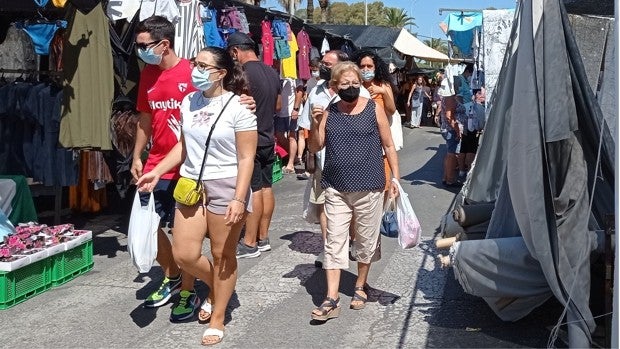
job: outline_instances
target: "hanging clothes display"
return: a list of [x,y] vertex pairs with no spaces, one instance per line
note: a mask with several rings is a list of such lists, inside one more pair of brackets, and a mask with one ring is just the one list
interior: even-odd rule
[[35,52],[40,55],[48,55],[49,53],[50,44],[57,30],[63,28],[67,28],[67,21],[61,20],[56,21],[52,21],[48,23],[34,23],[27,21],[15,22],[16,27],[26,32],[29,36],[34,44]]
[[66,4],[67,0],[52,0],[53,5],[58,8],[64,8]]
[[178,22],[176,22],[175,31],[175,51],[178,56],[184,58],[192,58],[196,56],[199,51],[203,48],[205,43],[204,38],[203,24],[200,18],[200,2],[197,0],[182,0],[178,2],[178,12],[180,15]]
[[109,1],[107,5],[106,12],[107,16],[112,20],[115,21],[123,19],[132,19],[140,8],[141,1],[133,0],[116,0],[112,1]]
[[[154,15],[162,16],[167,18],[173,24],[177,22],[181,16],[179,9],[175,0],[141,0],[140,13],[140,22]],[[179,6],[188,1],[179,0]]]
[[326,37],[324,37],[322,43],[320,51],[321,55],[325,55],[329,50],[330,52],[330,47],[329,42],[328,42]]
[[83,212],[90,212],[95,213],[100,211],[107,206],[107,195],[106,190],[102,188],[96,189],[89,177],[90,162],[91,152],[87,151],[82,151],[80,155],[80,177],[79,184],[69,187],[69,205],[71,209]]
[[204,7],[201,3],[200,8],[200,17],[203,24],[203,34],[205,45],[207,46],[224,48],[226,44],[220,35],[217,26],[217,10],[206,7]]
[[114,94],[114,75],[108,21],[101,4],[86,15],[73,9],[73,23],[68,33],[63,52],[64,78],[64,98],[60,131],[60,143],[65,147],[69,148],[73,147],[77,148],[88,147],[104,150],[111,150],[111,144],[108,129],[108,124],[111,113],[111,106]]
[[[7,69],[22,69],[33,70],[37,69],[37,59],[32,42],[24,31],[17,28],[13,25],[10,25],[7,30],[6,36],[0,45],[0,67]],[[12,79],[19,77],[21,74],[4,74],[5,78]]]
[[225,6],[221,11],[222,15],[221,16],[220,24],[222,28],[233,28],[238,31],[248,34],[250,32],[249,25],[247,18],[244,11],[238,7],[230,6]]
[[311,78],[311,74],[309,66],[310,60],[310,55],[312,47],[308,33],[302,28],[297,34],[296,39],[298,48],[297,57],[298,79],[308,80]]
[[273,66],[274,54],[274,39],[272,33],[271,27],[271,23],[267,20],[263,20],[261,23],[261,41],[263,48],[262,54],[263,58],[263,63],[269,66]]
[[281,60],[281,76],[286,78],[298,79],[297,70],[297,58],[298,44],[295,36],[291,29],[289,24],[286,22],[287,34],[287,44],[289,48],[290,56]]
[[452,13],[448,14],[441,25],[450,37],[453,45],[459,48],[459,49],[463,56],[459,58],[472,58],[473,56],[472,46],[474,35],[474,30],[478,30],[482,25],[482,12],[461,12],[459,13]]
[[77,183],[77,163],[74,159],[72,150],[58,147],[58,136],[61,113],[61,103],[63,99],[62,89],[52,84],[35,82],[8,83],[0,87],[0,173],[26,176],[46,186],[67,186]]

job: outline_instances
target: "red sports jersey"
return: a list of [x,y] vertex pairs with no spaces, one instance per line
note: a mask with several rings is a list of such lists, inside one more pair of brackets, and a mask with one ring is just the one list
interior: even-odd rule
[[[165,157],[178,141],[177,136],[169,124],[173,118],[175,124],[180,125],[180,106],[184,97],[191,92],[196,91],[191,82],[191,68],[189,60],[183,58],[177,65],[169,69],[163,71],[156,65],[146,65],[141,74],[137,102],[137,111],[149,113],[152,115],[152,145],[143,172],[146,173],[150,171]],[[178,166],[160,178],[165,179],[175,179],[179,177]]]

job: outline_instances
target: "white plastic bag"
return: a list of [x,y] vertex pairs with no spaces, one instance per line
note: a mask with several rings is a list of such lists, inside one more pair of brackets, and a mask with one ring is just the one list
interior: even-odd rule
[[396,213],[398,225],[398,241],[400,246],[404,249],[415,247],[420,242],[421,236],[421,227],[417,217],[411,205],[407,194],[400,185],[397,179],[393,179],[397,186],[399,191],[399,195],[396,199]]
[[155,210],[155,206],[153,193],[150,193],[148,204],[144,208],[141,204],[139,192],[136,192],[132,208],[128,229],[128,251],[132,259],[133,263],[138,269],[140,273],[145,273],[150,270],[157,255],[157,237],[160,221],[160,217]]
[[313,175],[310,175],[306,182],[306,186],[304,192],[302,210],[302,218],[307,222],[313,224],[319,224],[319,212],[316,204],[310,203],[310,197],[314,180]]
[[390,117],[388,117],[390,123],[390,127],[392,138],[396,151],[402,149],[404,144],[402,127],[401,122],[401,116],[398,110]]

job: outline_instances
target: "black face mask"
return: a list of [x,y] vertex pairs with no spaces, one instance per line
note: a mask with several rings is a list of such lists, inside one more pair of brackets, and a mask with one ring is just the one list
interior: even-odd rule
[[360,87],[357,87],[351,86],[346,89],[342,89],[338,91],[338,96],[344,101],[349,103],[354,101],[359,98],[360,91]]
[[319,76],[321,79],[329,81],[331,78],[331,68],[325,67],[326,66],[321,66],[319,69]]

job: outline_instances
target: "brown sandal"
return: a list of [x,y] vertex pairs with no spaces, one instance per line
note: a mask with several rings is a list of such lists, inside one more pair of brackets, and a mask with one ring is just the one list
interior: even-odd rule
[[[338,317],[340,312],[341,306],[340,308],[339,302],[340,298],[335,299],[329,298],[331,297],[327,297],[322,304],[312,312],[312,319],[319,321],[326,321],[329,319]],[[317,309],[321,313],[319,314],[314,313]]]
[[[367,301],[367,296],[366,287],[364,286],[359,286],[354,288],[354,294],[351,301],[350,308],[354,310],[360,310],[365,308]],[[358,291],[362,291],[362,292],[366,293],[366,297],[363,296],[358,293]],[[359,304],[355,304],[352,302],[358,302],[356,301],[362,302]]]

